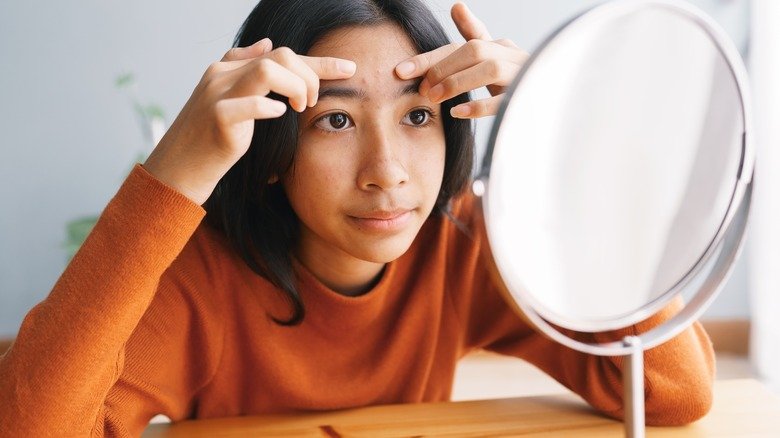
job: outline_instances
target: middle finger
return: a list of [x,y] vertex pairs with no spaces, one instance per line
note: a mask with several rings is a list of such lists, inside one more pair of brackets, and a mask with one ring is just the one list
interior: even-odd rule
[[500,61],[506,61],[520,65],[525,59],[525,55],[523,51],[519,49],[505,46],[491,41],[475,40],[471,40],[443,59],[429,69],[423,81],[420,86],[420,94],[426,95],[430,89],[446,78],[480,63],[493,60]]
[[470,67],[447,77],[431,88],[428,92],[428,99],[436,104],[458,95],[478,88],[483,86],[494,85],[501,87],[508,85],[519,71],[520,66],[511,62],[491,59]]
[[273,60],[282,66],[286,68],[304,80],[306,86],[307,106],[311,107],[315,105],[318,97],[319,83],[319,77],[309,65],[302,60],[300,56],[290,49],[286,47],[280,47],[267,55],[267,57]]

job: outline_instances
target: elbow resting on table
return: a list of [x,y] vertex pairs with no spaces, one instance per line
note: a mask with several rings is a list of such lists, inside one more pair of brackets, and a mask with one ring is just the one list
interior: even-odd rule
[[696,385],[685,384],[671,385],[664,385],[661,389],[648,391],[646,402],[646,425],[651,426],[679,426],[691,423],[702,418],[710,411],[713,401],[713,395],[712,384],[703,383]]

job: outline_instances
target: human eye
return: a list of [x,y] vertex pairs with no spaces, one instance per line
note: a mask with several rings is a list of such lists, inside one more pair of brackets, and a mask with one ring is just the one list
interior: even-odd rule
[[419,108],[411,111],[404,116],[402,123],[410,126],[417,127],[421,127],[429,124],[435,117],[435,113],[428,109],[423,108]]
[[340,112],[327,114],[317,119],[314,125],[318,128],[328,132],[338,132],[343,131],[353,126],[352,121],[346,113]]

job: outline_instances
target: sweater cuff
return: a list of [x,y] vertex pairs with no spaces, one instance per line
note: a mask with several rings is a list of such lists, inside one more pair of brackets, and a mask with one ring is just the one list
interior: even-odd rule
[[108,204],[84,246],[103,254],[110,253],[132,257],[140,265],[141,271],[159,276],[179,254],[202,220],[206,213],[204,209],[179,192],[157,179],[147,171],[140,164],[136,164],[116,194]]
[[[132,170],[126,179],[122,188],[126,188],[128,192],[136,195],[140,194],[143,199],[151,202],[150,207],[155,205],[165,209],[173,209],[182,214],[181,219],[195,223],[195,225],[200,222],[206,213],[202,207],[175,189],[161,181],[151,174],[138,162]],[[121,188],[115,197],[119,197],[122,192]]]
[[104,215],[118,209],[123,215],[122,222],[138,222],[153,223],[160,233],[172,237],[186,233],[188,239],[202,220],[206,213],[204,209],[181,193],[158,179],[151,174],[140,164],[136,164],[115,196],[107,207]]

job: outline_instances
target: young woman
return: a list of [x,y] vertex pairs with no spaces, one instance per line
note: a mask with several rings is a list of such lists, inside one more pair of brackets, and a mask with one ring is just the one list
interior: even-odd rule
[[[27,314],[14,346],[0,359],[0,429],[7,436],[139,435],[152,416],[163,413],[173,420],[234,415],[336,409],[378,404],[448,400],[457,360],[478,347],[520,357],[536,365],[609,416],[621,417],[620,358],[593,357],[569,350],[534,332],[503,300],[486,267],[473,199],[462,192],[468,181],[474,151],[469,119],[495,113],[503,91],[527,56],[510,41],[492,40],[482,24],[461,3],[452,8],[453,19],[467,43],[450,44],[432,14],[416,0],[262,0],[244,23],[233,49],[207,70],[175,122],[145,164],[136,167],[105,210],[96,227],[46,299]],[[709,341],[698,324],[673,340],[646,353],[647,421],[651,424],[682,424],[700,417],[709,409],[714,361]],[[668,318],[668,309],[624,332],[583,335],[608,339],[647,329]],[[467,92],[486,85],[493,97],[470,102]]]

